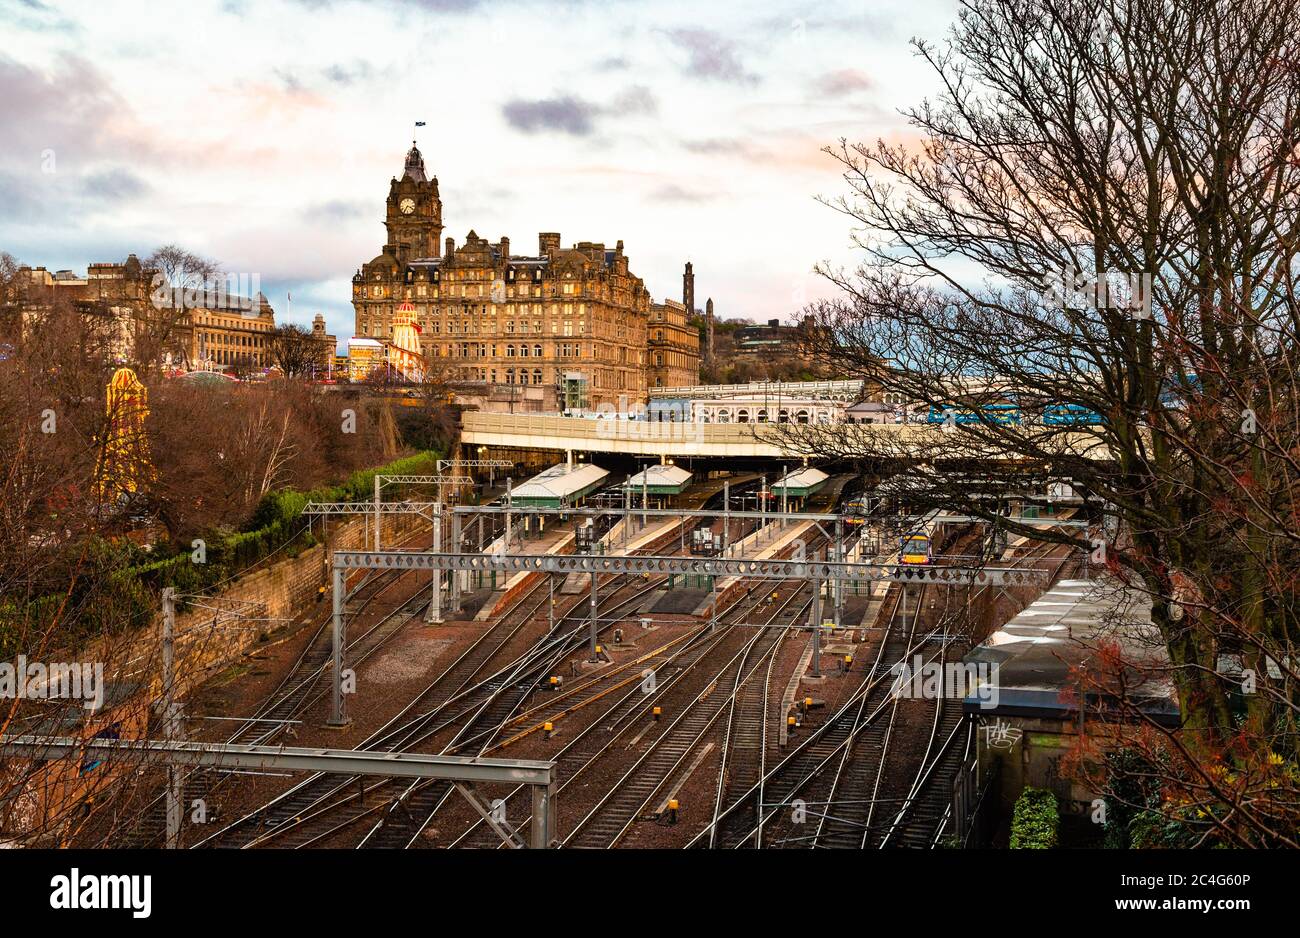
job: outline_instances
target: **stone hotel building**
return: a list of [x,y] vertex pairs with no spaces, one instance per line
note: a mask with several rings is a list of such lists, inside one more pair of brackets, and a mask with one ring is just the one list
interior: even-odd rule
[[357,336],[391,343],[399,306],[413,306],[423,353],[435,371],[441,368],[450,378],[487,384],[553,388],[561,408],[584,408],[643,400],[647,396],[651,297],[643,281],[631,272],[621,240],[612,247],[587,240],[562,249],[560,233],[540,233],[536,254],[515,254],[507,237],[491,243],[471,230],[459,247],[451,236],[442,241],[442,206],[436,177],[428,177],[420,150],[413,145],[406,157],[402,176],[391,180],[386,207],[387,242],[381,253],[358,270],[352,281]]

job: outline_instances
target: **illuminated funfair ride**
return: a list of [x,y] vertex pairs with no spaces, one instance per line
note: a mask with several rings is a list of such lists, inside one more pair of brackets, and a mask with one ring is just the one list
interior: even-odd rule
[[130,368],[120,368],[115,371],[106,388],[106,408],[108,420],[108,432],[99,455],[95,478],[96,494],[101,503],[119,505],[143,493],[155,479],[145,424],[148,413],[147,390]]

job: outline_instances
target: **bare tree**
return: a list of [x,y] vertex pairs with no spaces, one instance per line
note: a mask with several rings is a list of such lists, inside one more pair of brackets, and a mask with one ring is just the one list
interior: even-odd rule
[[167,353],[184,358],[187,354],[187,328],[191,325],[192,309],[207,306],[206,293],[211,292],[224,272],[220,263],[171,243],[157,248],[141,262],[142,270],[151,277],[143,307],[137,314],[134,358],[138,367],[147,370],[155,368]]
[[295,324],[283,324],[276,327],[268,336],[268,351],[274,364],[286,378],[299,378],[311,376],[319,364],[321,356],[321,346],[310,330]]
[[[851,194],[827,201],[851,221],[865,260],[857,271],[823,270],[843,291],[843,299],[814,305],[817,328],[808,333],[820,357],[935,415],[943,428],[909,434],[908,448],[872,428],[793,428],[784,435],[811,453],[846,456],[907,475],[922,501],[980,516],[1016,534],[1042,536],[996,515],[966,484],[974,474],[1006,492],[1066,482],[1084,494],[1086,516],[1118,520],[1117,534],[1047,535],[1087,551],[1101,537],[1112,573],[1149,593],[1182,710],[1183,727],[1162,737],[1142,771],[1155,773],[1173,796],[1153,808],[1184,820],[1193,836],[1237,845],[1296,845],[1299,695],[1297,579],[1300,388],[1297,384],[1296,234],[1300,213],[1300,76],[1295,68],[1300,11],[1290,0],[965,0],[946,44],[915,43],[917,54],[940,77],[942,95],[906,113],[922,139],[918,151],[883,143],[834,146]],[[1229,703],[1241,679],[1221,666],[1228,655],[1254,679],[1242,719]]]

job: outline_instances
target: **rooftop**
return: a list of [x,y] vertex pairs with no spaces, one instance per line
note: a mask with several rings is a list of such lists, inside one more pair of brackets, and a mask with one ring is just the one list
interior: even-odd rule
[[608,475],[608,471],[592,464],[576,464],[560,463],[543,471],[512,490],[512,498],[516,500],[562,500],[578,497],[596,486]]
[[[1114,671],[1115,650],[1123,664],[1124,690],[1130,700],[1137,700],[1152,718],[1176,725],[1178,720],[1177,696],[1167,674],[1168,656],[1150,617],[1150,598],[1108,576],[1094,580],[1071,579],[1059,581],[967,656],[964,661],[997,665],[997,706],[983,706],[975,696],[966,698],[965,709],[987,715],[1062,717],[1077,709],[1075,698],[1081,673],[1088,672],[1094,684],[1109,685],[1113,679],[1098,666]],[[1090,704],[1104,705],[1114,700],[1100,685],[1088,694]]]
[[670,487],[679,488],[684,486],[692,479],[692,473],[686,469],[675,465],[655,464],[638,473],[629,477],[623,484],[624,488],[634,489],[662,487]]

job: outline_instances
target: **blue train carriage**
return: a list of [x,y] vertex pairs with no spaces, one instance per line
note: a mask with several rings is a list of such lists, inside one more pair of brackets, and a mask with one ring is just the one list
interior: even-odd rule
[[986,424],[1000,426],[1017,425],[1021,423],[1021,414],[1019,406],[1014,403],[997,403],[972,407],[951,405],[943,407],[931,407],[928,413],[926,422],[930,424],[942,424],[947,422],[948,413],[952,412],[953,424],[958,425]]
[[1052,404],[1042,411],[1042,423],[1046,426],[1103,426],[1106,420],[1099,414],[1081,404]]
[[931,540],[927,534],[918,531],[905,534],[900,538],[899,563],[905,565],[927,565],[933,563]]

